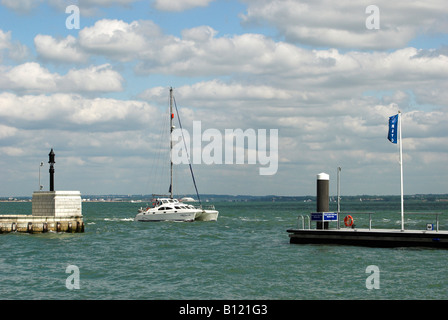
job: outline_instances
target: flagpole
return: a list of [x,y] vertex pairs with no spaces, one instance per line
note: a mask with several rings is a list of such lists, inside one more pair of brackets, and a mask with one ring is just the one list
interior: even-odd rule
[[401,113],[402,112],[398,111],[398,115],[399,133],[399,139],[400,165],[401,185],[401,231],[404,231],[404,207],[403,188],[403,167],[402,148],[402,132],[401,117]]

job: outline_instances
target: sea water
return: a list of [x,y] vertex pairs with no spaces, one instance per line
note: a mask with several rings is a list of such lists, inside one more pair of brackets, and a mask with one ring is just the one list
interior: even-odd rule
[[[307,215],[315,209],[315,203],[250,201],[246,202],[219,202],[214,204],[220,213],[217,222],[133,222],[140,204],[124,202],[83,203],[85,233],[50,233],[41,234],[11,233],[0,235],[0,299],[120,299],[179,300],[252,299],[259,300],[346,299],[448,299],[448,293],[448,251],[444,249],[412,248],[375,248],[333,245],[304,245],[290,244],[287,229],[298,227],[297,215]],[[343,210],[372,211],[372,228],[400,228],[399,202],[377,202],[344,204]],[[410,211],[429,211],[446,213],[439,218],[440,229],[448,230],[446,201],[425,203],[416,202],[405,207]],[[31,214],[31,203],[0,203],[0,214]],[[406,220],[406,229],[424,229],[427,223],[435,223],[434,217],[408,216]],[[368,215],[353,215],[357,226],[368,227]],[[376,288],[369,287],[370,266],[377,267]],[[77,280],[78,287],[74,287],[72,281]]]

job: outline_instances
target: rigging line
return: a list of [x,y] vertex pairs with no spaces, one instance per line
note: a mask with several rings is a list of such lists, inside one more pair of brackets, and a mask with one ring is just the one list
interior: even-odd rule
[[181,131],[184,144],[185,150],[189,164],[190,171],[192,176],[193,182],[196,192],[198,199],[200,205],[202,205],[198,191],[194,175],[190,159],[187,149],[187,148],[183,132],[183,130],[179,114],[175,98],[173,97],[174,105],[175,107],[178,120]]
[[[153,159],[149,174],[150,179],[152,187],[151,188],[153,194],[157,193],[154,187],[158,186],[159,188],[162,184],[162,181],[166,181],[167,175],[169,175],[169,168],[164,160],[167,156],[169,159],[169,151],[164,147],[165,141],[169,139],[168,132],[169,123],[168,119],[169,115],[169,110],[167,109],[165,113],[162,114],[160,118],[158,117],[154,119],[155,129],[159,129],[154,134],[156,139],[152,139],[157,142],[152,148]],[[149,180],[148,182],[148,190],[149,188]]]

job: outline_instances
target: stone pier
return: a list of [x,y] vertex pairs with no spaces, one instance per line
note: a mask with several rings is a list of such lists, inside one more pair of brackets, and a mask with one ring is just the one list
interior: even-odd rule
[[32,199],[32,215],[0,215],[0,233],[15,232],[41,233],[50,231],[59,232],[84,232],[84,225],[82,213],[82,203],[81,196],[79,191],[34,191]]

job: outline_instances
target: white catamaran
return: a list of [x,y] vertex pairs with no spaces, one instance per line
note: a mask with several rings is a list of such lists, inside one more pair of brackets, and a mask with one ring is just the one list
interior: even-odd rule
[[[169,191],[170,195],[152,195],[155,197],[152,202],[152,205],[145,208],[140,208],[134,220],[137,221],[183,221],[187,222],[196,221],[216,221],[219,213],[213,206],[209,206],[203,209],[200,199],[193,173],[191,163],[189,163],[194,185],[198,199],[199,206],[195,206],[187,203],[192,198],[178,200],[173,197],[173,162],[171,158],[170,163],[170,186]],[[174,128],[173,121],[174,116],[173,109],[173,89],[170,87],[170,137]],[[170,139],[170,153],[172,150],[172,139]]]

